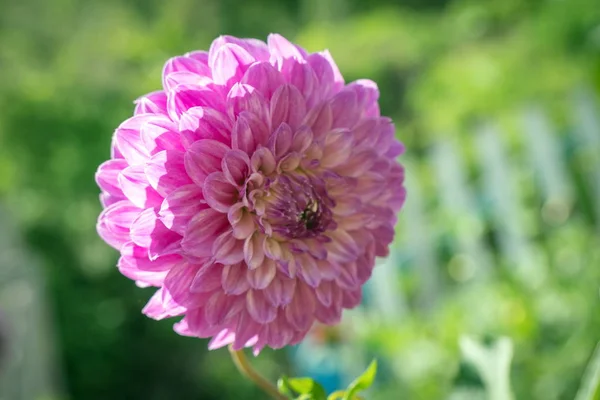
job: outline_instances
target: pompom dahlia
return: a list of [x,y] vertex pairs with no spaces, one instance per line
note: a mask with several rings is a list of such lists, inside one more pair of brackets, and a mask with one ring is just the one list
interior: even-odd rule
[[395,138],[392,121],[379,115],[377,84],[366,79],[346,84],[328,51],[310,54],[278,35],[270,35],[267,42],[223,36],[213,42],[208,52],[196,51],[169,60],[163,70],[163,89],[137,99],[134,116],[121,124],[114,133],[111,159],[100,166],[96,176],[104,209],[98,220],[98,232],[104,240],[122,253],[118,265],[121,273],[143,286],[154,286],[159,288],[142,311],[154,319],[183,316],[174,329],[182,335],[211,338],[210,349],[232,344],[234,349],[253,347],[256,353],[265,346],[278,348],[301,341],[316,320],[328,325],[339,322],[343,309],[356,307],[361,299],[361,287],[370,276],[377,256],[385,256],[394,235],[394,224],[405,197],[403,168],[396,160],[404,148]]

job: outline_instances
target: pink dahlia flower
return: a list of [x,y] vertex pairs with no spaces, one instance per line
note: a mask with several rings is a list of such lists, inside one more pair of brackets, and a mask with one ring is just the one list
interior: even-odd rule
[[153,319],[184,316],[174,327],[179,334],[211,339],[210,349],[232,344],[234,349],[253,347],[256,353],[265,346],[278,348],[301,341],[316,320],[328,325],[339,322],[343,309],[356,307],[361,299],[361,287],[370,276],[377,256],[386,256],[394,235],[394,224],[405,197],[403,168],[396,160],[404,148],[395,138],[391,119],[379,116],[377,84],[365,79],[346,84],[328,51],[310,54],[278,35],[270,35],[267,42],[223,36],[213,42],[208,52],[198,51],[170,59],[163,68],[163,89],[137,99],[134,115],[115,130],[111,159],[100,166],[96,176],[104,209],[98,220],[98,232],[104,240],[120,251],[119,271],[142,286],[159,287],[142,312]]

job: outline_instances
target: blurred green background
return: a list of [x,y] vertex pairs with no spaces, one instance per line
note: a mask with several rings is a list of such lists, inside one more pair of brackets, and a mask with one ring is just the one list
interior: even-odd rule
[[348,314],[340,334],[320,331],[302,353],[264,351],[254,363],[270,377],[285,373],[319,373],[311,359],[324,358],[343,382],[376,355],[381,365],[378,383],[369,394],[369,399],[480,399],[481,378],[461,359],[458,342],[464,333],[488,340],[508,335],[515,345],[510,379],[517,399],[572,399],[600,333],[600,126],[597,100],[600,87],[600,4],[595,0],[149,0],[0,0],[0,305],[9,353],[0,364],[0,400],[72,399],[259,399],[265,397],[236,373],[225,350],[206,352],[206,341],[180,337],[172,331],[172,321],[153,322],[139,313],[152,291],[139,289],[115,269],[117,254],[97,237],[94,223],[101,209],[93,173],[109,155],[110,138],[115,127],[132,113],[135,97],[160,88],[160,71],[167,58],[195,49],[206,49],[218,34],[263,38],[275,31],[313,51],[329,48],[347,80],[370,77],[380,85],[382,113],[394,117],[398,137],[405,142],[409,200],[401,216],[393,256],[382,264],[366,292],[364,308]]

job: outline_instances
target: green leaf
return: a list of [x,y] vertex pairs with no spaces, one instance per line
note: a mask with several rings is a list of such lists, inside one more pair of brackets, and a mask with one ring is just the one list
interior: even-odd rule
[[297,399],[316,400],[326,400],[327,396],[326,392],[322,386],[311,378],[306,377],[302,378],[289,378],[285,376],[279,379],[277,384],[279,392],[285,395],[294,397],[297,394],[302,395]]
[[600,388],[600,343],[598,343],[584,374],[581,385],[577,393],[575,400],[591,400],[596,399]]
[[288,378],[284,374],[277,382],[277,387],[279,392],[284,395],[291,399],[292,399],[296,396],[295,395],[289,384]]
[[376,375],[377,369],[377,361],[373,360],[367,368],[364,373],[357,378],[349,385],[347,390],[342,400],[349,400],[353,399],[354,395],[361,391],[366,389],[370,387],[373,383]]

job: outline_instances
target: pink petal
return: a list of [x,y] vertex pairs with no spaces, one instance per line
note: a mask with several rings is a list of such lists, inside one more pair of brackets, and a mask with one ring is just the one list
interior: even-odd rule
[[266,299],[263,291],[251,289],[246,292],[246,308],[251,317],[257,322],[261,324],[265,324],[274,320],[277,315],[277,309],[270,304]]
[[159,205],[162,201],[162,197],[155,189],[150,186],[142,165],[126,167],[118,176],[118,183],[126,197],[135,205],[140,208],[154,207]]
[[287,123],[281,123],[276,131],[270,136],[268,144],[268,148],[270,149],[276,160],[278,160],[288,153],[292,145],[292,131],[290,127]]
[[235,83],[227,95],[227,109],[229,116],[233,119],[244,111],[252,113],[262,121],[266,123],[268,120],[268,114],[269,110],[268,106],[268,102],[262,94],[255,88],[249,85],[240,83]]
[[337,307],[333,305],[328,307],[321,305],[317,305],[315,312],[315,316],[318,321],[324,324],[329,325],[336,325],[340,323],[342,315],[342,311],[341,307]]
[[149,156],[149,153],[141,139],[140,132],[141,126],[146,122],[157,119],[158,117],[148,114],[140,114],[126,120],[119,126],[115,132],[115,142],[119,151],[130,165],[140,164],[145,162]]
[[359,305],[362,299],[362,290],[363,289],[359,288],[353,291],[343,291],[343,295],[342,306],[345,308],[350,309],[355,307]]
[[298,272],[299,276],[311,287],[317,287],[321,281],[322,277],[317,264],[316,260],[311,256],[305,253],[296,256],[297,260],[297,264],[299,265]]
[[180,84],[168,93],[168,100],[167,107],[170,118],[175,121],[178,121],[181,115],[193,107],[201,107],[212,108],[220,111],[224,111],[224,102],[220,94],[206,87],[187,84]]
[[221,162],[223,157],[230,148],[223,143],[208,139],[204,139],[196,142],[189,148],[184,157],[185,167],[188,175],[197,185],[202,186],[206,177],[210,174],[221,170]]
[[323,306],[328,307],[332,304],[333,296],[333,283],[330,281],[322,281],[319,286],[315,288],[315,293],[318,300]]
[[220,291],[216,291],[211,297],[206,304],[205,309],[205,317],[208,324],[215,326],[223,325],[227,320],[236,315],[244,308],[244,299],[240,296],[233,296],[227,295]]
[[306,101],[307,108],[311,108],[321,99],[314,94],[318,94],[317,86],[318,84],[318,79],[314,71],[309,64],[302,62],[298,62],[294,60],[289,63],[289,69],[282,71],[288,82],[298,88],[303,97]]
[[182,260],[181,256],[175,254],[162,256],[154,260],[150,260],[148,257],[148,250],[145,248],[137,245],[132,241],[124,244],[121,248],[121,256],[118,263],[119,266],[126,266],[130,269],[137,269],[142,271],[155,272],[160,272],[167,271]]
[[211,108],[201,107],[192,107],[183,114],[179,122],[179,128],[184,146],[189,147],[197,141],[204,139],[212,139],[223,143],[229,145],[231,141],[231,135],[232,125],[231,121],[227,115]]
[[177,131],[177,126],[166,117],[160,120],[159,119],[146,122],[140,127],[140,135],[144,146],[148,149],[149,155],[153,155],[162,150],[183,150],[179,133]]
[[182,186],[193,183],[187,174],[184,163],[184,153],[173,150],[168,151],[162,151],[154,155],[148,162],[144,170],[147,178],[152,186],[161,196],[165,197],[175,190]]
[[129,233],[131,224],[142,210],[126,200],[122,200],[115,203],[103,210],[98,219],[97,229],[100,236],[111,246],[118,249],[125,243],[130,241]]
[[259,61],[269,61],[269,50],[265,42],[255,39],[247,39],[239,38],[227,35],[222,35],[213,41],[210,47],[208,59],[210,60],[214,58],[218,49],[228,43],[236,44],[244,49]]
[[308,149],[313,140],[313,134],[310,128],[306,126],[303,126],[294,133],[292,141],[291,150],[302,154]]
[[157,290],[143,309],[142,312],[149,317],[158,320],[170,317],[181,315],[187,310],[183,307],[174,302],[172,298],[168,292],[161,288],[162,289]]
[[114,196],[125,197],[118,182],[118,174],[124,169],[128,167],[127,162],[123,159],[111,159],[100,165],[95,176],[98,186],[104,191]]
[[251,163],[252,171],[257,172],[261,172],[266,175],[270,175],[274,171],[276,167],[276,162],[274,157],[270,150],[265,147],[263,147],[256,150],[252,156]]
[[246,310],[240,312],[238,321],[235,329],[236,335],[235,340],[232,346],[233,350],[240,350],[244,348],[249,341],[255,340],[257,335],[260,330],[260,325],[256,322],[252,318]]
[[347,262],[355,260],[358,255],[358,248],[351,235],[349,235],[346,231],[339,229],[333,231],[327,232],[327,236],[333,240],[326,244],[328,255],[330,260],[336,262]]
[[245,111],[240,113],[238,117],[232,132],[232,146],[234,149],[238,149],[248,154],[253,154],[259,145],[264,145],[267,141],[269,134],[269,130],[266,124],[257,116],[253,113]]
[[265,239],[265,235],[256,233],[255,234],[247,238],[244,245],[244,250],[245,260],[247,264],[250,269],[255,269],[261,266],[263,262],[264,258],[264,253],[263,246]]
[[276,268],[275,261],[269,259],[265,259],[262,265],[255,269],[248,269],[247,274],[247,278],[250,285],[253,289],[257,289],[261,290],[266,288],[271,283],[274,278],[276,274]]
[[344,289],[349,290],[355,289],[361,285],[361,284],[358,278],[358,273],[357,266],[355,261],[340,265],[340,273],[336,279],[336,281],[340,287]]
[[353,138],[349,130],[345,129],[335,129],[325,136],[325,145],[323,149],[323,153],[320,164],[323,168],[333,168],[346,162],[351,155],[353,144]]
[[212,246],[217,236],[224,232],[229,224],[225,215],[218,212],[210,208],[208,208],[197,213],[190,221],[188,225],[181,244],[182,248],[186,253],[196,257],[208,257],[212,256]]
[[245,264],[238,263],[234,265],[224,265],[222,272],[221,281],[222,287],[225,293],[231,295],[238,295],[243,293],[247,291],[250,287],[249,283],[247,279],[246,274],[247,268]]
[[188,308],[197,308],[202,306],[207,302],[211,295],[211,293],[192,293],[190,290],[192,283],[197,273],[199,266],[187,263],[188,262],[182,262],[173,267],[169,272],[165,278],[163,290],[167,290],[175,303]]
[[300,91],[294,85],[286,84],[279,87],[274,93],[270,103],[271,125],[273,127],[278,127],[284,122],[290,125],[290,126],[294,132],[301,124],[306,114],[306,103]]
[[237,203],[229,209],[228,214],[228,219],[232,227],[233,231],[233,236],[238,239],[245,239],[251,235],[256,229],[256,224],[254,220],[254,216],[246,209],[243,203]]
[[282,36],[278,34],[270,34],[268,37],[267,43],[271,54],[278,58],[286,59],[287,58],[294,58],[298,60],[304,59],[304,55],[299,51],[299,49]]
[[166,115],[167,113],[166,109],[167,97],[164,91],[157,91],[148,94],[139,98],[134,102],[136,104],[134,113],[135,115],[142,114],[161,114]]
[[243,48],[235,44],[227,43],[217,49],[214,53],[209,55],[209,64],[213,74],[213,78],[214,82],[220,85],[228,85],[232,82],[236,82],[240,80],[245,72],[249,65],[257,60]]
[[360,150],[357,152],[353,152],[345,164],[336,167],[336,171],[345,176],[352,177],[359,177],[371,169],[371,168],[375,163],[378,159],[378,155],[374,150],[370,149],[366,149],[364,150]]
[[203,185],[203,195],[208,205],[219,212],[227,213],[232,206],[238,202],[240,196],[237,188],[230,183],[223,172],[214,172],[209,175],[206,178]]
[[251,65],[246,72],[241,81],[242,84],[246,84],[251,86],[258,90],[263,95],[266,100],[270,100],[273,94],[277,88],[285,83],[282,74],[268,62],[258,62]]
[[227,329],[224,329],[216,335],[211,339],[208,345],[208,350],[213,350],[229,345],[234,341],[235,337],[235,333]]
[[343,88],[344,84],[343,78],[337,66],[334,62],[328,50],[320,53],[314,53],[308,56],[307,60],[309,64],[313,69],[317,77],[319,84],[317,86],[322,99],[326,98],[336,93]]
[[264,293],[267,300],[275,307],[285,306],[289,304],[294,297],[296,283],[296,279],[290,279],[279,273],[271,282],[268,287],[264,289]]
[[177,56],[172,58],[168,60],[163,69],[162,77],[164,78],[173,73],[181,72],[185,72],[190,73],[199,77],[211,77],[211,71],[208,65],[190,57],[181,56]]
[[244,260],[244,241],[236,239],[232,234],[232,230],[228,230],[217,237],[213,244],[212,249],[213,256],[216,262],[226,265],[232,265],[240,262]]
[[221,288],[221,266],[213,264],[209,264],[204,266],[203,266],[197,271],[195,276],[190,286],[190,292],[195,293],[204,293],[213,292],[216,290]]
[[171,192],[165,199],[162,204],[159,214],[160,219],[168,229],[172,230],[182,235],[184,234],[188,223],[192,217],[202,210],[207,208],[208,206],[204,200],[201,189],[194,184],[183,186]]
[[312,289],[307,285],[300,281],[298,281],[296,285],[296,290],[293,298],[290,304],[285,309],[285,315],[288,322],[297,330],[308,330],[314,321],[314,313],[316,306],[316,300]]
[[333,119],[333,115],[330,104],[327,102],[325,102],[313,108],[307,113],[302,124],[310,127],[312,131],[315,138],[320,138],[330,131],[332,127]]
[[222,160],[222,170],[227,180],[233,185],[242,186],[245,182],[246,178],[249,174],[250,170],[250,160],[247,154],[240,150],[232,150],[227,152]]
[[360,111],[357,106],[357,93],[351,90],[345,89],[336,94],[330,101],[333,119],[332,124],[333,128],[352,128],[358,121],[360,117]]

